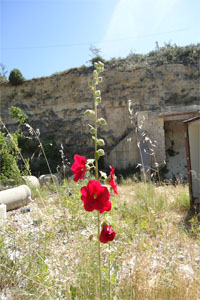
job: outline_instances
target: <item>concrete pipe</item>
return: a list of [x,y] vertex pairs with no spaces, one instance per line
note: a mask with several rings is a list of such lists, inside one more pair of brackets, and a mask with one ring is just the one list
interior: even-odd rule
[[19,208],[20,207],[27,205],[30,202],[31,198],[31,192],[30,188],[26,185],[20,185],[20,186],[2,191],[0,191],[0,203],[4,204],[6,205],[6,209],[7,211]]
[[23,179],[27,185],[32,186],[38,188],[40,187],[40,184],[38,178],[34,176],[22,176]]

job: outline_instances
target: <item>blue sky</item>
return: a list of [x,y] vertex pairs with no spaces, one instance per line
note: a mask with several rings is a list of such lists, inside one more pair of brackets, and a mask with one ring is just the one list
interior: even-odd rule
[[27,80],[36,77],[46,76],[75,67],[79,67],[84,64],[88,65],[91,53],[89,49],[91,45],[101,49],[101,54],[105,59],[109,59],[113,57],[126,57],[131,51],[137,53],[147,53],[155,48],[155,42],[158,41],[159,45],[163,46],[165,42],[175,43],[180,46],[199,43],[200,41],[200,0],[20,0],[0,0],[0,63],[4,64],[9,73],[13,68],[18,68]]

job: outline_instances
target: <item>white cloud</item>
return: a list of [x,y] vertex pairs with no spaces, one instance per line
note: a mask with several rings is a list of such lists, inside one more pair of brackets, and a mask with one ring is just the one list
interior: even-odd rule
[[156,3],[155,7],[156,13],[156,17],[154,21],[153,28],[153,30],[158,30],[161,23],[167,16],[174,7],[182,1],[183,0],[165,0],[167,1],[154,0],[155,4]]
[[183,0],[119,0],[115,7],[112,15],[110,21],[107,31],[104,37],[102,49],[103,53],[107,56],[122,56],[126,53],[130,51],[132,47],[136,42],[137,38],[157,32],[161,32],[160,25],[174,7]]

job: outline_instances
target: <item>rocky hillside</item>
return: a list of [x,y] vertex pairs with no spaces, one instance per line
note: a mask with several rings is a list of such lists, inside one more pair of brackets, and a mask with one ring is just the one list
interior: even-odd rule
[[[127,103],[130,98],[133,102],[134,111],[149,110],[158,111],[167,106],[180,106],[200,103],[199,83],[200,73],[199,62],[200,64],[200,44],[195,46],[179,47],[168,45],[151,52],[147,55],[140,55],[134,54],[130,55],[125,59],[113,59],[105,63],[105,71],[103,74],[103,81],[99,87],[102,92],[102,102],[99,106],[99,114],[106,118],[108,125],[104,127],[101,133],[105,139],[106,143],[106,150],[110,149],[114,146],[129,133],[132,129],[130,122]],[[93,67],[83,67],[81,68],[71,69],[61,73],[56,73],[49,77],[45,77],[28,80],[21,84],[16,86],[11,85],[8,81],[1,82],[0,89],[0,99],[1,117],[11,129],[12,127],[12,121],[9,117],[9,107],[16,106],[22,108],[29,118],[29,124],[35,128],[39,128],[41,133],[41,137],[54,136],[57,143],[62,143],[66,151],[72,154],[75,152],[84,154],[91,150],[92,144],[88,131],[88,120],[84,115],[85,110],[92,107],[92,94],[88,87],[88,83],[92,77]]]

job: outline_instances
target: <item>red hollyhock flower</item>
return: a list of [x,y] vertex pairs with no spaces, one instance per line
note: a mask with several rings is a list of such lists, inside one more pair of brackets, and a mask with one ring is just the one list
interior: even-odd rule
[[74,161],[76,161],[72,164],[71,169],[74,175],[75,175],[73,180],[76,182],[80,179],[84,179],[84,176],[87,169],[86,164],[87,161],[85,157],[83,156],[82,156],[75,154],[74,157]]
[[114,230],[111,229],[111,225],[103,225],[103,228],[100,235],[100,238],[99,238],[102,243],[106,243],[113,240],[115,238],[115,234],[116,234]]
[[110,174],[110,179],[109,183],[112,188],[113,188],[114,192],[114,193],[118,195],[117,186],[116,182],[115,181],[114,170],[114,166],[112,167],[110,166],[111,171]]
[[90,180],[88,183],[88,185],[81,188],[81,195],[82,193],[81,199],[84,203],[84,207],[86,211],[92,211],[95,209],[102,213],[105,211],[109,211],[111,208],[111,202],[109,201],[110,195],[109,191],[108,191],[107,187],[102,186],[99,181],[94,180]]

